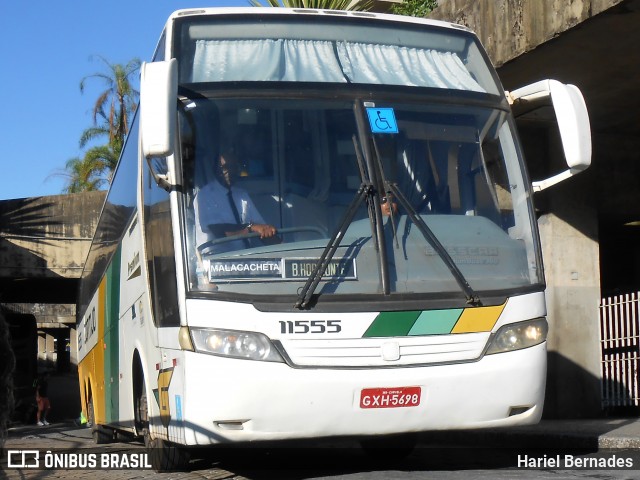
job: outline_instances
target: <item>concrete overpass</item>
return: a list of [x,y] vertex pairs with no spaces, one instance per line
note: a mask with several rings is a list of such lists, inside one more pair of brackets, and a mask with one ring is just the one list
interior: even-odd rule
[[[640,75],[636,52],[640,39],[640,0],[525,0],[441,0],[432,17],[467,25],[478,33],[497,67],[504,86],[509,90],[547,77],[578,85],[583,92],[591,115],[594,151],[592,167],[585,173],[535,196],[543,245],[549,297],[548,310],[552,329],[549,340],[549,376],[546,415],[569,418],[600,415],[600,357],[598,307],[602,293],[640,289],[640,233],[630,223],[640,220],[640,97],[635,93]],[[72,323],[77,281],[103,199],[103,193],[0,201],[0,301],[15,309],[25,308],[36,315],[41,329],[52,327],[56,322]],[[538,180],[562,169],[557,135],[544,118],[520,118],[522,140],[532,178]]]
[[75,303],[75,291],[90,244],[104,198],[104,192],[89,192],[80,194],[28,198],[0,201],[0,297],[2,302],[29,303]]
[[[90,192],[80,194],[38,197],[0,201],[0,302],[6,308],[9,318],[22,323],[35,319],[38,336],[36,345],[40,366],[65,368],[74,362],[75,350],[70,346],[75,342],[74,331],[70,327],[75,326],[75,306],[78,283],[104,199],[105,192]],[[28,368],[29,375],[33,375],[34,368]]]

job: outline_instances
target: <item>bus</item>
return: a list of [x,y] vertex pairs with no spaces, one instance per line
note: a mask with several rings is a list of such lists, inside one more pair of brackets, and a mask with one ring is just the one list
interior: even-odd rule
[[[98,443],[110,441],[119,431],[145,438],[156,470],[183,466],[191,448],[254,442],[337,437],[375,441],[418,432],[532,424],[541,418],[545,388],[547,331],[544,272],[532,194],[589,167],[591,152],[589,122],[584,101],[578,88],[548,79],[507,93],[473,31],[445,22],[364,12],[249,7],[180,10],[169,17],[151,61],[141,66],[140,104],[107,195],[80,283],[77,330],[81,405]],[[514,113],[541,109],[555,112],[568,169],[535,185],[530,182],[516,131]]]

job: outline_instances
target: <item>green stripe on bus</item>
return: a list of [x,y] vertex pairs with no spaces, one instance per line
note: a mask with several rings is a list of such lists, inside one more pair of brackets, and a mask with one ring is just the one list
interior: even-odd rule
[[364,338],[377,337],[411,336],[426,335],[450,334],[465,309],[447,309],[445,310],[419,311],[383,312],[378,315],[367,330],[363,336]]
[[418,318],[408,333],[410,335],[426,335],[449,334],[455,325],[464,310],[462,309],[451,309],[449,310],[441,310],[423,311]]
[[363,337],[383,337],[404,336],[408,335],[415,322],[422,312],[418,311],[401,311],[399,312],[381,312],[376,318],[365,333]]
[[105,326],[105,336],[104,340],[105,356],[104,371],[106,418],[107,422],[111,423],[119,421],[119,327],[120,280],[121,258],[121,245],[116,251],[106,273]]

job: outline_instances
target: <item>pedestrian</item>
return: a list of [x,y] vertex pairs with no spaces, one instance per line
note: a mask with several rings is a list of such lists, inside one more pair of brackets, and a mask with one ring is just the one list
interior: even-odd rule
[[48,425],[47,416],[51,408],[50,402],[48,396],[48,383],[47,376],[46,375],[39,377],[36,381],[36,399],[38,408],[37,415],[37,426],[44,426]]

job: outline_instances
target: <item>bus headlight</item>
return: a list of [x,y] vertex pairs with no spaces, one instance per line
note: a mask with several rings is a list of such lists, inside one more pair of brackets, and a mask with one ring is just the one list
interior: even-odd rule
[[268,337],[263,334],[256,332],[236,331],[216,329],[196,328],[190,328],[191,335],[195,351],[210,354],[235,358],[276,362],[283,362],[283,360]]
[[537,345],[545,341],[547,337],[548,329],[548,325],[546,319],[542,318],[538,319],[506,325],[500,328],[492,338],[486,354],[494,354],[522,349]]

